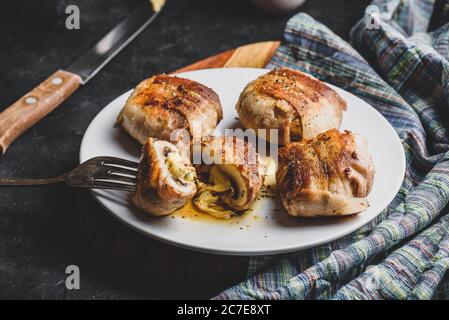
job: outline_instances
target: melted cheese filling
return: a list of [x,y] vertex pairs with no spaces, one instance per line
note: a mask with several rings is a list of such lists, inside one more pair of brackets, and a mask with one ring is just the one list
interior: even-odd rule
[[172,176],[175,181],[180,185],[185,186],[189,183],[194,182],[196,174],[194,168],[186,165],[182,156],[182,155],[177,152],[170,151],[166,153],[166,165],[168,170]]

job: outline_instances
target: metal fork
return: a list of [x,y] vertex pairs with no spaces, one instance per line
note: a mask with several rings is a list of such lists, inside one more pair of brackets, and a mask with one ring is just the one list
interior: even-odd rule
[[51,184],[60,182],[64,182],[71,187],[79,187],[101,189],[110,189],[128,191],[134,191],[136,187],[136,179],[138,163],[132,161],[111,157],[95,157],[83,163],[79,166],[66,174],[56,177],[45,179],[0,179],[0,186],[35,186]]

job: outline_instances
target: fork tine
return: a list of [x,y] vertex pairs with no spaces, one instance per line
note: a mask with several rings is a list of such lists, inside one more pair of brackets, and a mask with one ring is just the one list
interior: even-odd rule
[[93,177],[93,180],[103,180],[121,182],[125,182],[129,183],[136,184],[136,177],[134,176],[128,176],[120,174],[117,174],[113,172],[108,171],[106,172],[100,172],[102,171],[95,173]]
[[136,177],[135,176],[137,175],[137,169],[131,169],[115,166],[107,164],[101,164],[102,168],[106,169],[107,171],[108,172],[112,174],[123,174]]
[[105,168],[110,171],[107,172],[112,174],[116,173],[119,175],[123,174],[135,177],[137,172],[138,163],[132,161],[111,157],[98,157],[94,159],[99,162],[99,164],[103,169]]
[[138,166],[138,162],[136,162],[128,160],[112,157],[96,157],[95,160],[97,160],[101,161],[101,164],[106,165],[121,166],[126,167],[137,170]]
[[90,181],[89,185],[85,186],[90,188],[107,189],[119,190],[128,191],[135,191],[136,187],[137,186],[125,183],[120,183],[115,181],[111,181],[99,180],[95,179]]
[[64,176],[64,180],[69,186],[78,187],[82,187],[104,189],[111,189],[129,191],[134,191],[136,188],[136,180],[138,164],[137,162],[111,157],[96,157],[86,161],[78,167],[74,169]]

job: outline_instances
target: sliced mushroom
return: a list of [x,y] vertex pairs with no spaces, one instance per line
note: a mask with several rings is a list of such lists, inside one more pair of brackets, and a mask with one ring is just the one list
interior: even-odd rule
[[133,203],[141,209],[153,215],[158,216],[167,215],[185,205],[193,197],[197,190],[196,183],[196,174],[195,169],[191,164],[189,159],[183,155],[177,147],[171,143],[166,141],[149,138],[143,149],[143,155],[138,170],[136,191],[132,198]]
[[216,217],[225,219],[230,217],[238,212],[248,209],[256,199],[263,184],[265,172],[265,168],[259,156],[253,146],[242,140],[235,137],[209,137],[202,140],[200,149],[203,157],[213,161],[204,161],[210,164],[203,163],[199,169],[207,178],[207,182],[200,184],[198,192],[194,200],[194,205],[199,209]]
[[293,216],[311,217],[316,216],[334,216],[355,214],[365,210],[370,206],[366,198],[372,188],[375,171],[371,156],[368,152],[365,139],[359,135],[347,131],[340,133],[336,128],[321,134],[314,139],[289,144],[279,150],[279,165],[276,175],[277,185],[283,205],[289,214]]

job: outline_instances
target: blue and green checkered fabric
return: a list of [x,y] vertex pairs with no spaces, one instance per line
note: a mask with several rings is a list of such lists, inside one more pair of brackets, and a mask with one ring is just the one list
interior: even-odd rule
[[[394,127],[401,139],[406,153],[407,171],[402,187],[392,202],[376,219],[352,234],[326,245],[283,256],[255,258],[250,261],[249,279],[219,294],[215,299],[449,299],[449,276],[444,277],[449,266],[449,149],[449,1],[438,7],[438,12],[434,12],[435,0],[376,0],[367,11],[375,14],[368,14],[351,30],[351,46],[325,26],[304,13],[294,16],[287,24],[283,43],[269,64],[271,68],[285,66],[307,72],[323,80],[336,85],[360,97],[381,112]],[[434,31],[428,31],[431,18],[436,21]]]

